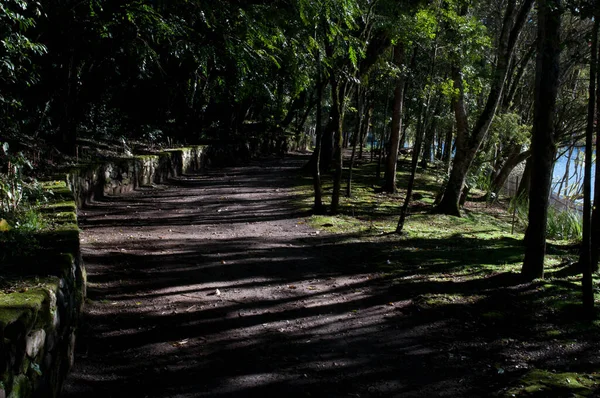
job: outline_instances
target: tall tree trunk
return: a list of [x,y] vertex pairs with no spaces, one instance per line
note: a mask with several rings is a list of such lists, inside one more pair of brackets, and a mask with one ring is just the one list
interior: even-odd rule
[[451,127],[446,130],[446,134],[444,142],[444,146],[443,150],[442,159],[443,162],[448,164],[449,165],[451,158],[451,153],[453,137],[453,129],[454,125],[451,126],[453,127]]
[[341,190],[343,167],[343,125],[346,89],[347,83],[343,77],[337,78],[331,76],[332,102],[332,121],[334,129],[334,171],[333,188],[331,206],[331,214],[337,214],[339,210],[339,206]]
[[591,250],[591,191],[593,144],[593,138],[595,118],[596,100],[597,51],[599,23],[598,16],[596,12],[592,33],[589,88],[588,113],[586,132],[584,184],[583,226],[582,231],[582,243],[579,261],[582,272],[582,294],[584,311],[589,315],[593,314],[594,306],[594,297],[592,276],[593,270]]
[[[489,129],[502,95],[510,61],[518,38],[535,0],[525,0],[520,9],[516,11],[516,0],[509,0],[508,3],[498,44],[497,62],[495,68],[490,90],[485,107],[477,120],[471,133],[466,129],[461,131],[461,118],[466,117],[466,113],[459,112],[455,109],[458,131],[456,145],[456,153],[450,175],[442,199],[435,210],[440,213],[451,215],[460,215],[459,208],[459,203],[463,186],[468,172],[479,148]],[[457,80],[462,87],[462,76],[459,69],[454,68],[453,77],[456,86]],[[464,93],[462,89],[457,96],[461,97],[457,103],[464,102]]]
[[[423,149],[423,154],[420,165],[423,168],[427,168],[428,164],[431,159],[433,152],[433,146],[435,142],[435,138],[437,127],[437,117],[441,111],[441,104],[442,106],[441,96],[438,96],[434,107],[434,111],[431,117],[427,131],[424,138]],[[428,110],[426,114],[429,114]]]
[[322,187],[320,165],[323,131],[322,122],[322,116],[323,94],[325,82],[322,77],[320,54],[317,49],[317,90],[316,125],[316,140],[314,154],[313,153],[314,161],[312,165],[314,196],[314,205],[313,210],[315,214],[323,214],[325,210],[322,199]]
[[[467,171],[470,166],[469,158],[474,159],[476,149],[468,145],[468,119],[464,97],[464,87],[460,71],[457,67],[452,67],[452,74],[454,81],[454,88],[459,94],[452,99],[452,105],[455,115],[457,134],[455,142],[456,147],[456,151],[449,179],[447,183],[441,200],[436,208],[436,212],[457,216],[460,216],[459,206],[459,202]],[[473,152],[472,155],[468,153],[469,149]],[[454,197],[459,198],[454,202]]]
[[352,175],[354,166],[354,162],[357,148],[358,141],[361,134],[363,118],[364,118],[364,100],[362,97],[363,93],[363,89],[359,86],[356,91],[356,96],[357,116],[356,120],[355,131],[352,138],[352,150],[349,167],[347,180],[346,193],[346,197],[352,197]]
[[[600,167],[598,166],[598,157],[596,163],[595,173],[594,204],[592,212],[591,239],[591,263],[592,269],[595,273],[599,270],[600,244]],[[600,122],[600,106],[596,106],[596,120],[597,122],[595,127],[596,133],[596,156],[599,157],[600,151]],[[600,102],[600,79],[598,76],[598,61],[600,58],[600,47],[597,43],[597,35],[595,35],[597,51],[596,60],[596,81],[597,85],[596,90],[596,103]],[[596,22],[600,20],[600,4],[596,3],[595,14],[594,18]]]
[[[574,149],[574,146],[571,146],[568,151],[567,160],[565,168],[565,172],[558,188],[557,193],[566,197],[568,196],[568,191],[570,172],[570,166],[573,153]],[[564,190],[563,192],[563,188],[564,186]]]
[[423,141],[424,132],[421,128],[421,132],[417,134],[413,150],[411,162],[411,175],[410,173],[405,199],[401,211],[398,223],[395,231],[398,235],[402,233],[411,199],[417,170],[419,155],[420,154]]
[[543,277],[546,245],[546,235],[547,217],[554,159],[556,152],[554,129],[554,125],[556,101],[559,83],[560,59],[560,34],[562,5],[560,0],[538,0],[538,51],[536,67],[534,121],[533,125],[531,149],[532,153],[532,181],[529,193],[529,222],[525,236],[525,255],[522,271],[523,276],[528,280]]
[[[386,160],[385,179],[383,190],[389,193],[394,193],[397,191],[396,182],[398,155],[400,140],[404,94],[405,81],[403,75],[397,79],[394,94],[394,100],[390,138],[390,152]],[[401,67],[404,63],[405,53],[404,43],[400,42],[394,48],[394,62],[397,67]]]
[[363,121],[363,124],[360,131],[360,147],[358,159],[362,159],[363,151],[363,147],[368,136],[369,128],[372,118],[375,104],[373,100],[371,100],[367,110],[367,114]]

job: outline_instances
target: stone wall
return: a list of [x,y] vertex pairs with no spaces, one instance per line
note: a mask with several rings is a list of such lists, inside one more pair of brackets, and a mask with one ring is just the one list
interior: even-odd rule
[[165,182],[168,178],[201,169],[206,164],[206,151],[204,146],[193,146],[184,148],[169,150],[156,154],[114,159],[99,163],[92,163],[75,167],[68,174],[68,182],[74,193],[76,202],[79,207],[89,204],[95,199],[99,199],[106,195],[115,195],[131,191],[139,187]]
[[4,256],[2,263],[2,276],[6,278],[0,291],[0,398],[41,397],[56,397],[73,362],[75,335],[85,296],[85,270],[81,261],[79,245],[79,232],[76,219],[76,211],[72,193],[63,182],[48,183],[48,189],[52,189],[55,203],[41,209],[53,218],[52,228],[33,234],[26,243],[36,247],[29,254],[16,257]]
[[0,398],[57,397],[74,360],[75,336],[86,293],[86,282],[85,269],[81,260],[76,209],[106,195],[112,195],[130,191],[139,187],[165,182],[168,178],[199,170],[205,163],[205,152],[202,146],[164,151],[158,154],[123,158],[75,167],[67,174],[65,181],[48,183],[46,188],[53,191],[53,203],[40,209],[54,220],[52,228],[35,234],[36,250],[25,257],[7,257],[2,260],[1,270],[3,277],[11,274],[11,282],[0,289]]

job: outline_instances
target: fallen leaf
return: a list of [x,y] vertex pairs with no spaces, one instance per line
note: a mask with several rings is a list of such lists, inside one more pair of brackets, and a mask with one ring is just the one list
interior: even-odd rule
[[181,347],[186,345],[189,341],[188,339],[186,339],[172,343],[172,346],[175,347]]
[[298,288],[294,285],[289,285],[288,288],[291,289],[295,289]]

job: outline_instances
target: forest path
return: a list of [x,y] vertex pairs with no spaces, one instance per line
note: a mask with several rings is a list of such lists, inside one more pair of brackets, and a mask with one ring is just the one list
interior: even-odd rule
[[88,301],[77,343],[75,368],[65,384],[64,397],[174,397],[283,396],[423,396],[443,393],[458,396],[466,394],[465,364],[449,363],[446,349],[452,336],[449,323],[438,319],[410,319],[402,314],[411,302],[408,292],[391,294],[390,283],[380,274],[370,273],[364,264],[373,256],[374,245],[319,233],[305,224],[290,202],[295,196],[293,188],[298,169],[308,158],[298,155],[231,168],[210,170],[172,180],[169,184],[103,200],[80,212],[83,259],[88,273]]

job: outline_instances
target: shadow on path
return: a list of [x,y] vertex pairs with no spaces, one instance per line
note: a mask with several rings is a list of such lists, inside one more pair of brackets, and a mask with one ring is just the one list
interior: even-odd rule
[[[197,397],[286,396],[362,397],[367,396],[485,396],[507,380],[499,375],[494,361],[500,361],[506,349],[518,349],[500,341],[501,330],[512,326],[499,326],[494,317],[474,319],[471,311],[463,311],[465,302],[440,307],[423,303],[424,294],[452,294],[461,291],[466,297],[486,290],[486,281],[434,282],[408,278],[406,283],[395,281],[374,264],[384,263],[393,241],[365,242],[349,237],[333,237],[310,229],[290,203],[297,168],[307,159],[300,156],[251,164],[246,167],[214,170],[173,180],[170,184],[103,200],[80,213],[83,257],[88,271],[89,298],[78,342],[75,367],[64,389],[64,397]],[[506,296],[528,288],[507,275],[492,276],[488,283],[507,288]],[[405,276],[416,275],[412,263],[407,262]],[[471,309],[484,304],[466,303]]]

